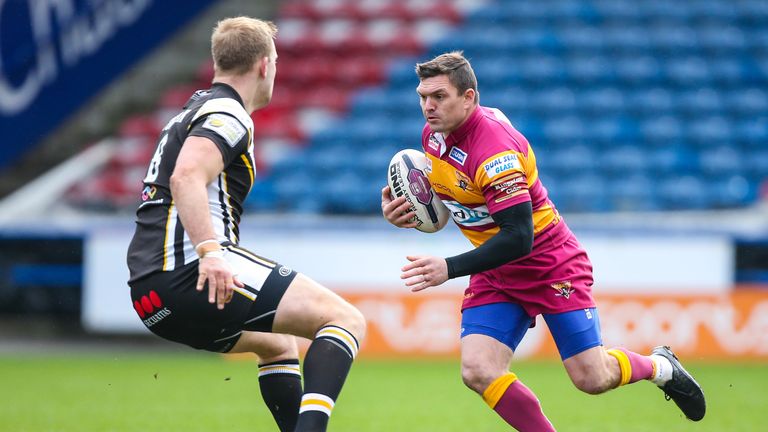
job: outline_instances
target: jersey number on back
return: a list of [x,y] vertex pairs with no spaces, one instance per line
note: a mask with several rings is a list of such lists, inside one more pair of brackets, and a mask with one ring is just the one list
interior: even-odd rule
[[147,173],[143,181],[145,183],[150,183],[155,182],[158,176],[160,164],[162,160],[163,151],[166,144],[168,140],[168,133],[165,133],[162,138],[159,142],[156,150],[150,162]]

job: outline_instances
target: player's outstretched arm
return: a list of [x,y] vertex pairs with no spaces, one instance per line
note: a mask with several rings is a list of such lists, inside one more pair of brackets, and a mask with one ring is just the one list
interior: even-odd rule
[[381,204],[383,217],[393,225],[402,228],[414,228],[417,226],[417,222],[413,218],[413,213],[411,209],[411,204],[407,202],[404,196],[392,199],[390,186],[386,186],[382,189]]

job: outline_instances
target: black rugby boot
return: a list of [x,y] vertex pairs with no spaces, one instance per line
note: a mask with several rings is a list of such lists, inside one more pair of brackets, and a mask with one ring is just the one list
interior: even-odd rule
[[694,379],[683,367],[677,357],[668,346],[659,346],[653,349],[652,354],[662,356],[669,360],[673,368],[672,377],[669,381],[662,386],[658,386],[664,391],[666,400],[672,399],[688,419],[695,421],[699,421],[704,417],[706,410],[706,404],[704,395],[700,385]]

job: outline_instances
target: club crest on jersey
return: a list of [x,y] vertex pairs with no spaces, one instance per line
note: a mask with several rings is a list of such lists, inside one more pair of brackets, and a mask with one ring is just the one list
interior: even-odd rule
[[463,172],[456,170],[455,175],[457,179],[457,184],[455,185],[464,191],[474,191],[474,189],[471,185],[471,182],[468,176],[466,176]]
[[557,293],[556,296],[563,297],[566,299],[569,299],[570,295],[575,291],[570,280],[566,280],[568,281],[556,282],[549,285],[558,292]]
[[450,152],[449,157],[458,163],[463,166],[465,162],[467,155],[467,153],[456,147],[453,147]]

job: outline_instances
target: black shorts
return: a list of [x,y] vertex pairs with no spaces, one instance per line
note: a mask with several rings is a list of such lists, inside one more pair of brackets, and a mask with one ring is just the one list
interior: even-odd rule
[[239,280],[245,284],[245,288],[236,288],[231,301],[220,311],[215,304],[209,303],[207,283],[204,291],[197,291],[198,260],[172,271],[155,273],[130,283],[133,307],[147,328],[158,336],[196,348],[216,352],[228,352],[235,345],[243,330],[265,332],[271,332],[275,313],[280,300],[296,275],[295,271],[272,261],[258,256],[238,246],[225,245],[224,259],[228,261]]

